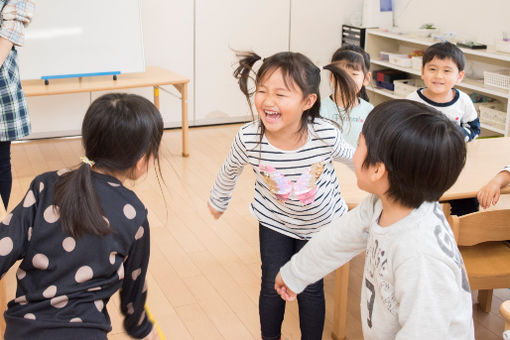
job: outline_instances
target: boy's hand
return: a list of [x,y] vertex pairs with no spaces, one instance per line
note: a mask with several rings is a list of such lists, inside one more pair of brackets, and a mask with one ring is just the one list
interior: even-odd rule
[[151,331],[143,340],[160,340],[160,338],[158,334],[155,326],[154,325]]
[[219,219],[219,217],[224,213],[222,212],[221,212],[213,208],[209,202],[207,203],[208,207],[208,208],[210,212],[214,218],[215,219]]
[[480,204],[486,210],[491,204],[495,205],[498,201],[500,196],[500,185],[493,180],[490,181],[490,182],[481,188],[477,195],[478,200]]
[[275,279],[275,289],[281,297],[283,299],[287,301],[292,301],[296,299],[297,294],[295,293],[289,288],[287,286],[283,280],[279,271]]

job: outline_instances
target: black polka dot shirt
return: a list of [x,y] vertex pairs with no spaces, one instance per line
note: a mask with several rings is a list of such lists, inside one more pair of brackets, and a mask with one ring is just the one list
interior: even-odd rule
[[150,239],[146,209],[134,193],[126,188],[114,177],[92,172],[92,182],[112,233],[102,237],[88,234],[75,239],[61,230],[58,207],[53,205],[55,183],[64,170],[42,174],[35,178],[23,200],[0,224],[0,268],[2,275],[20,258],[22,261],[16,274],[17,278],[16,298],[9,302],[5,316],[7,327],[4,339],[66,339],[80,337],[84,339],[106,339],[106,335],[111,329],[110,319],[105,306],[111,296],[120,288],[121,310],[125,318],[124,326],[129,335],[136,338],[144,338],[153,327],[144,310],[147,291],[145,279],[149,259]]

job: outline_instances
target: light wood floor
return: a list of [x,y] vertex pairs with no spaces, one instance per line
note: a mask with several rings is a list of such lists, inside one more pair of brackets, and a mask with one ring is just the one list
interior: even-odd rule
[[[129,185],[139,196],[149,210],[152,248],[148,277],[149,289],[148,306],[168,339],[259,339],[258,298],[260,279],[260,264],[258,242],[258,223],[249,213],[248,206],[253,194],[253,175],[251,169],[246,168],[237,185],[229,209],[217,222],[209,214],[206,204],[210,188],[232,142],[239,125],[190,129],[190,158],[181,158],[180,130],[165,131],[161,153],[161,164],[165,185],[161,191],[153,172],[136,183]],[[9,210],[21,200],[34,176],[43,172],[76,165],[83,154],[80,139],[49,139],[12,145],[13,188]],[[349,288],[349,309],[347,332],[349,340],[362,339],[359,307],[360,303],[360,289],[364,257],[360,255],[352,261]],[[510,299],[510,290],[495,291],[492,312],[487,314],[478,311],[474,304],[477,339],[501,339],[504,321],[496,310],[504,299]],[[297,303],[288,303],[283,329],[283,340],[300,340]],[[113,329],[108,338],[117,340],[130,338],[123,332],[117,295],[108,303]],[[330,274],[325,281],[327,306],[324,339],[330,340],[331,327],[334,277]],[[9,300],[14,297],[16,285],[13,266],[6,277]]]

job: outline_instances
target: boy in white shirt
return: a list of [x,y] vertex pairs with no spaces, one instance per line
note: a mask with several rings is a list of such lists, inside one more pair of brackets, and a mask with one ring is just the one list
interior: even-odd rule
[[450,339],[474,339],[471,295],[463,261],[450,228],[437,201],[440,197],[456,180],[465,163],[466,149],[462,132],[440,112],[423,104],[407,100],[395,100],[378,105],[369,115],[364,125],[353,160],[358,186],[362,189],[372,193],[350,212],[335,221],[318,233],[282,268],[276,278],[275,288],[284,300],[291,300],[307,286],[339,267],[364,250],[366,254],[361,296],[362,329],[365,340],[376,339]]
[[[418,101],[431,106],[442,112],[447,117],[458,125],[464,134],[466,142],[473,140],[480,134],[480,122],[475,108],[470,97],[465,93],[453,87],[464,79],[465,55],[458,47],[451,43],[446,41],[437,43],[430,46],[425,50],[423,57],[421,75],[426,87],[418,90],[410,94],[407,99]],[[451,208],[451,214],[459,216],[478,211],[479,201],[475,198],[468,198],[449,201]]]
[[440,111],[459,126],[465,135],[465,140],[470,141],[476,138],[480,132],[480,124],[476,110],[469,96],[465,93],[453,87],[464,79],[465,55],[458,47],[451,43],[446,41],[437,43],[427,48],[424,52],[422,66],[422,73],[421,77],[424,82],[426,87],[418,90],[408,95],[407,99],[418,101],[431,106]]

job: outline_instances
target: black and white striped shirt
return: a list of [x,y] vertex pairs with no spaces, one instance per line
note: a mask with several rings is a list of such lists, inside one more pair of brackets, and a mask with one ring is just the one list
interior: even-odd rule
[[[260,130],[258,121],[246,124],[240,128],[231,147],[230,152],[218,174],[210,195],[209,203],[218,211],[226,210],[238,177],[247,163],[251,165],[256,176],[254,199],[250,207],[253,215],[264,226],[291,237],[301,239],[308,239],[323,226],[347,212],[347,206],[340,193],[338,181],[332,161],[343,159],[351,160],[354,149],[344,141],[338,129],[329,121],[322,119],[316,119],[314,123],[308,124],[308,140],[303,146],[296,150],[288,151],[279,149],[270,144],[264,135],[260,143]],[[259,169],[259,165],[268,165],[274,168],[294,183],[308,169],[314,164],[319,162],[324,162],[324,169],[316,182],[317,190],[313,202],[305,205],[295,197],[291,196],[284,202],[279,201],[276,196],[270,189]]]

